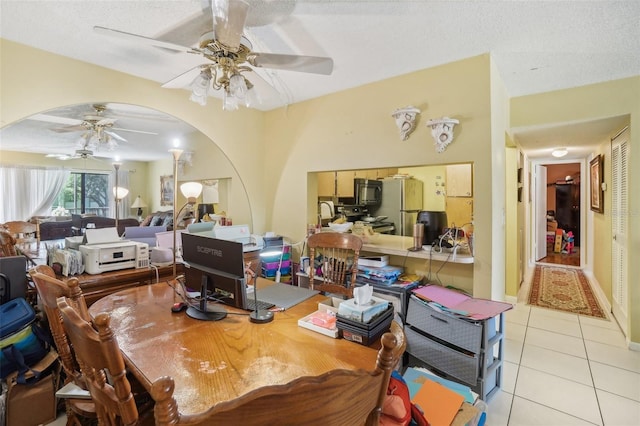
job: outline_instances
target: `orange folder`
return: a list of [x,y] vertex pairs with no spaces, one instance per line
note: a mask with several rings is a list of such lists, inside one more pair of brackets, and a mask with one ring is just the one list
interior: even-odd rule
[[431,380],[425,380],[421,387],[411,401],[415,404],[423,411],[425,417],[431,426],[450,426],[461,407],[465,397]]

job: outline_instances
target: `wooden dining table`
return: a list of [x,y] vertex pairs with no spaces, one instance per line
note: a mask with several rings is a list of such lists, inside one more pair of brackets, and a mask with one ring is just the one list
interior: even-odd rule
[[[334,369],[374,369],[380,342],[368,347],[342,339],[335,339],[298,326],[299,319],[317,310],[319,301],[323,301],[326,296],[316,295],[286,310],[275,312],[273,321],[265,324],[250,323],[247,311],[226,306],[227,317],[219,321],[209,322],[192,319],[183,312],[174,313],[171,309],[173,303],[183,301],[178,294],[180,287],[175,280],[124,290],[107,296],[94,303],[88,310],[94,318],[99,312],[108,312],[111,317],[110,325],[116,337],[128,368],[147,389],[160,376],[172,376],[175,382],[174,396],[182,414],[194,414],[202,412],[219,402],[236,398],[262,386],[287,383],[301,376],[315,376]],[[259,279],[258,287],[270,284],[267,280]]]

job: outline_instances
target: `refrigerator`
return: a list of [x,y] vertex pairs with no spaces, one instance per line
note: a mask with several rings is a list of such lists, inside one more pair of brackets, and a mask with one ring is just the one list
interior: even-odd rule
[[390,178],[382,180],[382,196],[381,203],[375,212],[375,216],[387,216],[386,221],[393,222],[396,228],[395,235],[408,236],[413,236],[413,226],[417,221],[418,214],[423,208],[423,182],[413,178],[394,179]]

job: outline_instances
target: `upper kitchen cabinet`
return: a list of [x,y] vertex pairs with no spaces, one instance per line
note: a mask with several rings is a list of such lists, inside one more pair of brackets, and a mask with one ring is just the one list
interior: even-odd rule
[[335,196],[336,186],[335,176],[335,172],[321,172],[317,174],[318,190],[318,197],[331,197]]
[[336,197],[354,197],[354,180],[356,176],[356,171],[337,171],[336,174]]
[[464,164],[446,165],[446,195],[449,197],[472,197],[473,195],[472,164],[468,163]]
[[374,180],[381,179],[392,176],[398,172],[398,168],[384,168],[382,169],[367,169],[342,171],[320,172],[317,174],[318,186],[318,197],[354,198],[354,179],[361,178]]

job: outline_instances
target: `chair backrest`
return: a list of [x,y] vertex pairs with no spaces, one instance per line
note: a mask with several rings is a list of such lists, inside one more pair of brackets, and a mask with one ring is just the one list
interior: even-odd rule
[[16,247],[16,239],[8,230],[4,229],[0,231],[0,247],[2,252],[2,256],[6,257],[13,256],[17,256],[18,254]]
[[[357,264],[362,244],[362,239],[354,234],[331,232],[324,232],[311,235],[307,241],[309,249],[311,266],[309,277],[312,288],[325,292],[342,294],[349,298],[353,297],[353,293],[357,272]],[[317,272],[313,266],[320,259],[322,275],[315,278]]]
[[91,323],[82,318],[76,310],[68,304],[66,297],[59,297],[57,303],[62,317],[65,330],[72,345],[89,391],[95,404],[99,425],[114,425],[118,424],[133,425],[138,423],[138,411],[130,383],[127,378],[124,361],[116,339],[109,325],[110,317],[107,313],[99,313]]
[[398,358],[396,333],[390,332],[383,335],[374,371],[336,369],[318,376],[299,378],[287,384],[261,387],[233,400],[218,403],[204,413],[193,415],[181,415],[173,395],[174,383],[173,378],[165,376],[158,379],[152,384],[150,393],[156,403],[154,409],[156,425],[166,425],[185,424],[193,425],[226,424],[235,424],[247,426],[273,424],[326,425],[355,425],[360,424],[377,425],[386,393],[391,372]]
[[55,274],[52,268],[46,265],[38,265],[29,272],[43,306],[52,336],[62,363],[63,368],[66,374],[66,383],[72,381],[79,386],[86,389],[85,381],[66,334],[57,302],[57,297],[66,297],[85,320],[90,319],[85,301],[77,278],[70,278],[66,283],[55,278]]

